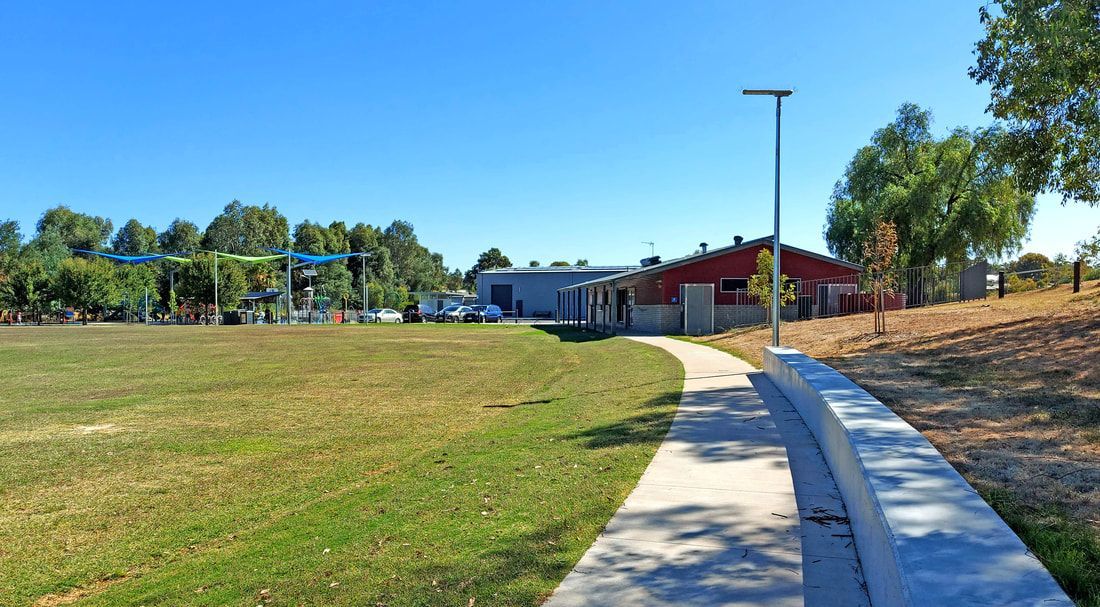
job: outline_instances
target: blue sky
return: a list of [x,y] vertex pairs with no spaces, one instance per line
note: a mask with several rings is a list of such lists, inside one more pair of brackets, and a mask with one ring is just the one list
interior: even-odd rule
[[[692,252],[698,243],[726,244],[735,233],[751,238],[771,233],[774,108],[770,99],[742,97],[741,88],[791,86],[798,90],[784,105],[784,242],[825,253],[821,232],[829,194],[852,154],[908,100],[932,109],[939,129],[987,124],[988,92],[965,75],[978,37],[977,2],[951,1],[916,3],[579,2],[255,3],[25,3],[6,5],[0,25],[0,215],[19,220],[26,235],[44,209],[61,203],[123,223],[131,216],[161,229],[178,215],[204,226],[232,199],[277,205],[293,224],[305,219],[386,224],[396,218],[412,221],[422,241],[454,267],[466,268],[489,246],[499,246],[515,263],[584,257],[594,264],[635,263],[655,240],[657,254],[670,257]],[[1043,197],[1026,250],[1066,254],[1100,225],[1100,210]]]

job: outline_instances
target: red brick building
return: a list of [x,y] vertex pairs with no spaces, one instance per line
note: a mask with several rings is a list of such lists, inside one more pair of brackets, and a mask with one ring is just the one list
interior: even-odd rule
[[[560,321],[606,332],[625,329],[664,334],[675,333],[705,334],[740,326],[766,322],[766,310],[747,293],[748,280],[756,271],[756,258],[761,249],[771,250],[772,237],[766,237],[704,251],[690,256],[663,262],[656,260],[641,268],[561,288],[558,294],[558,317]],[[814,306],[827,306],[836,291],[855,292],[856,276],[863,271],[862,266],[783,244],[781,248],[780,263],[782,273],[795,283],[799,297],[797,302],[783,309],[782,318],[793,321],[803,313],[816,316]],[[822,291],[816,280],[851,277],[851,289],[844,279]]]

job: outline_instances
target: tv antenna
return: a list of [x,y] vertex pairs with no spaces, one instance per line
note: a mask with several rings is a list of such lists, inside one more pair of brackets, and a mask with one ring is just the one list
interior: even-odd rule
[[650,248],[650,257],[654,257],[654,247],[655,243],[651,241],[642,241],[642,244],[648,244]]

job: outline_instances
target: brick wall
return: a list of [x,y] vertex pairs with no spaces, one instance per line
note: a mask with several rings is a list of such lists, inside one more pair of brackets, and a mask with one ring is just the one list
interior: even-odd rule
[[[714,305],[715,321],[715,330],[719,332],[734,327],[767,324],[767,310],[758,305]],[[782,306],[781,317],[784,321],[796,321],[798,310],[796,305]]]
[[680,333],[680,305],[634,305],[632,309],[632,330],[661,334],[673,334]]

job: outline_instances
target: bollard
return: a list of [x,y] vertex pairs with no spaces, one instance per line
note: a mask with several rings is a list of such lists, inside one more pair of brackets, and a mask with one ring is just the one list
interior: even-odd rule
[[1001,270],[998,274],[998,298],[1002,300],[1005,296],[1006,291],[1005,272]]

